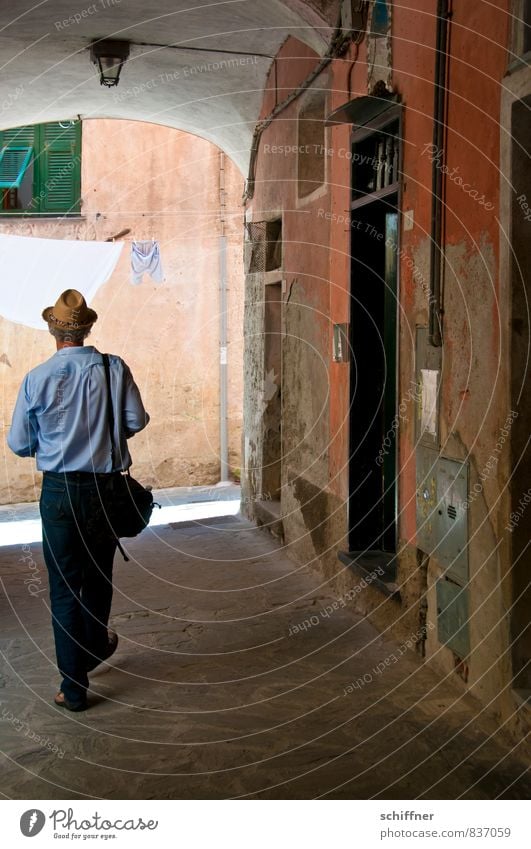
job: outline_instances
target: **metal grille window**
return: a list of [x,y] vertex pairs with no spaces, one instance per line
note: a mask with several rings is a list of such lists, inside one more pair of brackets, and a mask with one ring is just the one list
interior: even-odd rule
[[75,121],[64,124],[59,122],[14,128],[0,132],[0,214],[48,215],[67,214],[77,214],[80,208],[81,158],[81,122]]
[[250,273],[257,273],[265,271],[266,265],[266,221],[247,224],[247,232],[249,239],[249,247],[250,255],[248,268]]
[[353,201],[367,194],[371,194],[386,189],[399,182],[399,151],[398,122],[393,122],[380,132],[371,134],[366,138],[354,144],[352,153],[353,169]]
[[282,219],[273,219],[275,220],[256,222],[247,224],[247,231],[249,239],[250,258],[248,268],[250,273],[256,273],[275,270],[280,268],[282,263]]

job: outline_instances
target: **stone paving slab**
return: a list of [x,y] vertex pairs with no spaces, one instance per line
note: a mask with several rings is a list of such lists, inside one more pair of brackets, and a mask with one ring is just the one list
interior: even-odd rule
[[[121,639],[111,665],[103,665],[91,675],[90,710],[72,715],[52,705],[57,681],[41,545],[30,545],[33,565],[21,561],[21,546],[0,549],[2,674],[0,681],[0,732],[3,757],[1,789],[7,798],[49,799],[224,798],[528,798],[531,787],[523,754],[470,695],[463,695],[454,680],[440,678],[412,651],[385,665],[399,648],[347,605],[328,615],[322,612],[336,599],[315,573],[292,562],[276,541],[241,518],[152,528],[126,546],[133,559],[125,564],[117,554],[112,622]],[[39,590],[35,596],[28,591],[28,573]],[[386,670],[379,675],[371,671],[379,665]]]

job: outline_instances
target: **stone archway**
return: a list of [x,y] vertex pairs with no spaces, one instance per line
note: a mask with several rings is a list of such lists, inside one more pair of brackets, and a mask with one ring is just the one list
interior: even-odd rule
[[[258,116],[269,67],[281,44],[292,34],[322,55],[326,47],[330,25],[335,21],[338,2],[290,0],[232,0],[214,5],[194,0],[159,0],[153,10],[139,0],[97,0],[89,7],[85,0],[52,0],[38,5],[22,0],[15,13],[6,5],[0,12],[0,66],[3,72],[0,87],[0,128],[79,117],[85,118],[109,117],[147,121],[190,132],[215,143],[235,161],[243,173],[246,169],[253,130]],[[128,40],[132,48],[117,89],[101,88],[88,53],[91,41],[105,38]]]

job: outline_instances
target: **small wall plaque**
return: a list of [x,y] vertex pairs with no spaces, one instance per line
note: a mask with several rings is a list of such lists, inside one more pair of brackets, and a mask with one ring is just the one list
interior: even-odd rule
[[350,358],[349,354],[350,350],[349,341],[349,326],[346,322],[342,324],[334,324],[333,333],[333,362],[348,362]]

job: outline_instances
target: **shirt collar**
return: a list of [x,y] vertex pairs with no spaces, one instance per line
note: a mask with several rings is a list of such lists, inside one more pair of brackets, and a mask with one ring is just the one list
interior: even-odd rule
[[73,354],[78,355],[85,354],[89,355],[100,354],[100,353],[94,346],[90,345],[81,346],[69,347],[63,348],[56,352],[55,356],[61,356]]

